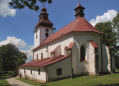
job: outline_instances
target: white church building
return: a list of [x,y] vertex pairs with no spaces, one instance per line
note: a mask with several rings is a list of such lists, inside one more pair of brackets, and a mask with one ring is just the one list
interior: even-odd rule
[[54,33],[55,28],[53,28],[53,23],[49,21],[48,16],[47,9],[44,7],[42,8],[41,13],[39,16],[39,21],[35,27],[34,34],[34,44],[35,48],[31,51],[33,51],[33,60],[18,67],[19,75],[21,72],[22,76],[22,77],[41,82],[46,82],[59,79],[70,77],[74,74],[75,76],[80,75],[82,75],[84,70],[84,74],[94,75],[98,75],[101,73],[106,72],[104,73],[109,73],[115,70],[115,60],[110,54],[110,48],[102,43],[101,40],[103,39],[104,35],[104,34],[100,32],[91,25],[84,17],[84,10],[85,8],[80,4],[79,3],[75,9],[76,13],[76,19],[69,24],[62,28],[58,31]]

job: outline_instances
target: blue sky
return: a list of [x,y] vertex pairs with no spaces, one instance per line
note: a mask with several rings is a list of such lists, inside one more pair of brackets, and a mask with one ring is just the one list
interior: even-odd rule
[[[43,6],[43,4],[39,3],[37,4],[40,6],[40,10],[36,12],[37,11],[30,10],[26,7],[25,9],[18,10],[20,9],[13,9],[6,4],[11,0],[3,0],[0,4],[0,46],[8,43],[12,43],[16,45],[20,50],[26,53],[28,57],[28,61],[32,60],[32,54],[31,50],[33,49],[34,41],[34,36],[33,32],[35,28],[34,28],[37,23],[38,23],[39,17],[38,17],[40,13]],[[119,9],[119,0],[80,0],[80,4],[87,9],[84,10],[85,16],[84,16],[93,26],[97,23],[100,22],[104,22],[109,20],[111,21],[116,15]],[[49,19],[54,25],[53,27],[57,29],[54,31],[57,31],[68,24],[72,21],[76,19],[74,15],[75,15],[75,13],[74,9],[78,4],[79,1],[77,0],[53,0],[53,2],[51,4],[45,3],[45,8],[47,8],[47,12],[49,13]]]

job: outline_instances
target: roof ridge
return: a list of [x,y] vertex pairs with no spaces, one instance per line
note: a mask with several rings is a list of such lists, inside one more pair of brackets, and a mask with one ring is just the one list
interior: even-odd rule
[[78,21],[75,27],[72,31],[76,28],[80,20],[80,18],[79,18],[75,20],[79,20]]

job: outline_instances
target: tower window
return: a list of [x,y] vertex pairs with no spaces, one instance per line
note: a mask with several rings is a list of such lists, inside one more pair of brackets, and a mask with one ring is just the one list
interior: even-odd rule
[[62,75],[62,70],[63,69],[59,68],[57,70],[57,75]]
[[84,61],[85,59],[85,47],[82,45],[80,49],[80,55],[81,61]]
[[47,33],[45,33],[45,36],[48,37],[50,35]]
[[36,40],[37,38],[37,33],[36,35]]
[[40,69],[38,69],[38,75],[40,75]]
[[43,53],[41,53],[41,59],[43,59]]

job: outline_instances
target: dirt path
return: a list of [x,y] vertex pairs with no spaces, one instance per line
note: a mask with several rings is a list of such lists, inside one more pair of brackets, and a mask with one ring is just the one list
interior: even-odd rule
[[9,82],[7,83],[10,83],[11,86],[33,86],[35,85],[31,85],[23,82],[15,79],[16,78],[11,77],[13,78],[5,79]]

